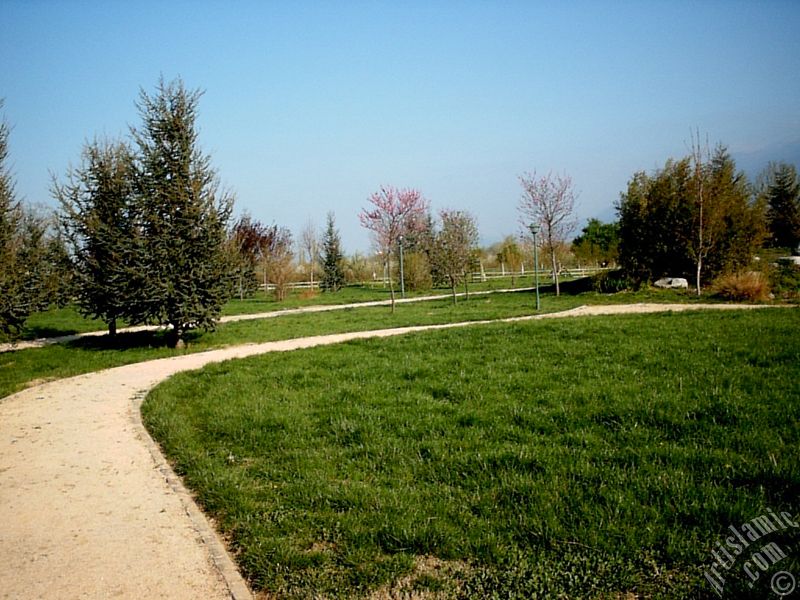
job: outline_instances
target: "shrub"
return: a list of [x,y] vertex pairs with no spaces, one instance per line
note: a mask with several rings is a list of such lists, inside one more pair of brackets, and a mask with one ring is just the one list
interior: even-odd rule
[[715,281],[712,286],[712,291],[715,295],[728,300],[743,301],[763,301],[768,299],[770,289],[768,280],[761,272],[747,271],[720,276]]
[[430,290],[433,285],[429,260],[425,254],[420,252],[413,252],[405,255],[404,260],[404,278],[406,288],[412,291]]
[[363,255],[356,253],[351,257],[345,259],[344,268],[345,284],[358,284],[371,281],[373,278],[375,267],[371,265],[367,258]]
[[592,287],[594,291],[601,293],[614,293],[636,289],[638,286],[635,281],[621,270],[614,270],[612,271],[604,271],[592,276]]
[[779,262],[769,271],[769,277],[773,292],[778,296],[785,300],[800,299],[800,266],[787,262]]

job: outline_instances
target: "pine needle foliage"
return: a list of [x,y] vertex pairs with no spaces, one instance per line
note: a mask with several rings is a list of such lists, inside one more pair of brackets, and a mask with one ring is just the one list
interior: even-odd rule
[[322,290],[330,292],[336,292],[340,290],[345,283],[345,279],[343,263],[344,259],[341,249],[341,241],[339,232],[335,225],[335,218],[333,212],[327,214],[327,224],[323,239],[323,269]]
[[[0,332],[4,337],[18,334],[29,314],[46,306],[46,285],[45,266],[46,244],[44,223],[33,214],[24,210],[16,197],[13,177],[7,166],[9,126],[5,120],[0,120]],[[0,99],[0,109],[4,105]]]
[[142,90],[137,104],[142,120],[141,128],[131,130],[138,149],[136,164],[135,191],[141,237],[138,250],[142,259],[138,275],[140,294],[129,308],[134,322],[153,322],[170,326],[175,344],[184,332],[193,328],[212,329],[224,303],[229,299],[233,287],[228,254],[226,250],[226,233],[233,202],[232,197],[220,189],[216,172],[211,165],[210,157],[199,149],[196,125],[198,102],[202,92],[187,90],[180,79],[167,83],[162,77],[152,95]]
[[93,141],[84,147],[82,164],[69,172],[67,183],[53,183],[53,194],[60,201],[62,213],[61,223],[72,252],[77,305],[82,316],[100,319],[107,324],[110,334],[115,335],[118,321],[128,316],[130,302],[138,295],[139,290],[131,284],[137,280],[139,262],[136,251],[140,243],[134,202],[133,157],[130,149],[123,143]]

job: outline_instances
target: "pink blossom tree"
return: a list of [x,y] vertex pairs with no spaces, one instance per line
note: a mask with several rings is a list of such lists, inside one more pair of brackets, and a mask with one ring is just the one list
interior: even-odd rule
[[556,295],[560,294],[556,253],[558,249],[575,229],[577,222],[574,212],[576,194],[573,189],[572,179],[567,175],[549,175],[538,177],[535,172],[533,174],[527,173],[519,177],[523,192],[519,205],[520,220],[525,234],[528,234],[530,225],[535,224],[539,226],[543,244],[551,258],[552,274],[556,289]]
[[[424,218],[428,211],[429,203],[417,189],[399,189],[392,186],[382,186],[380,191],[372,194],[368,200],[370,205],[359,214],[359,219],[363,227],[370,231],[374,244],[381,254],[388,268],[392,252],[396,251],[402,238],[410,233],[416,233],[425,222]],[[390,270],[390,275],[389,279],[392,313],[395,309],[395,294]]]

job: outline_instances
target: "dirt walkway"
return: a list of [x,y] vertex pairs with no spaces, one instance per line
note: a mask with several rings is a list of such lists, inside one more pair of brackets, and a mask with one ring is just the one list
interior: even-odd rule
[[[398,335],[410,332],[477,325],[473,322],[348,333],[242,346],[134,364],[39,385],[0,400],[0,594],[4,598],[249,598],[250,594],[211,527],[167,465],[141,424],[138,407],[146,391],[175,373],[224,360],[277,351],[285,351],[357,339]],[[576,316],[709,309],[719,310],[757,308],[752,306],[639,304],[583,307],[560,313],[514,318],[493,322],[508,322]]]
[[[218,322],[223,323],[272,318],[283,316],[358,308],[384,306],[391,305],[391,300],[379,300],[335,305],[316,305],[257,313],[222,316]],[[60,343],[67,343],[85,337],[101,336],[107,334],[107,330],[96,331],[6,343],[0,343],[0,353],[31,348],[37,348]],[[394,300],[397,304],[411,303],[452,298],[451,294],[440,294],[415,297]],[[470,295],[478,295],[497,294],[530,291],[534,288],[514,288],[495,290],[470,292]],[[119,333],[146,331],[156,331],[164,328],[160,326],[149,326],[145,325],[118,329]],[[457,293],[456,297],[464,297],[465,293]]]

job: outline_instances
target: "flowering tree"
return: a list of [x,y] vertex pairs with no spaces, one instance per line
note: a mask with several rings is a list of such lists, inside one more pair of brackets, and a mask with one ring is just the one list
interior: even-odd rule
[[551,175],[537,177],[535,172],[531,174],[527,173],[519,177],[523,192],[519,205],[520,218],[524,231],[528,234],[531,223],[539,226],[544,245],[551,258],[552,272],[557,294],[560,294],[556,253],[559,246],[566,242],[567,238],[574,230],[577,223],[574,215],[575,195],[571,178],[567,175]]
[[[398,246],[402,237],[415,232],[424,222],[428,207],[428,202],[417,189],[398,189],[392,186],[382,186],[380,191],[372,194],[369,198],[370,206],[362,210],[358,217],[362,225],[370,231],[375,245],[382,255],[388,266],[391,254]],[[391,277],[389,277],[392,313],[395,307],[395,295]]]

